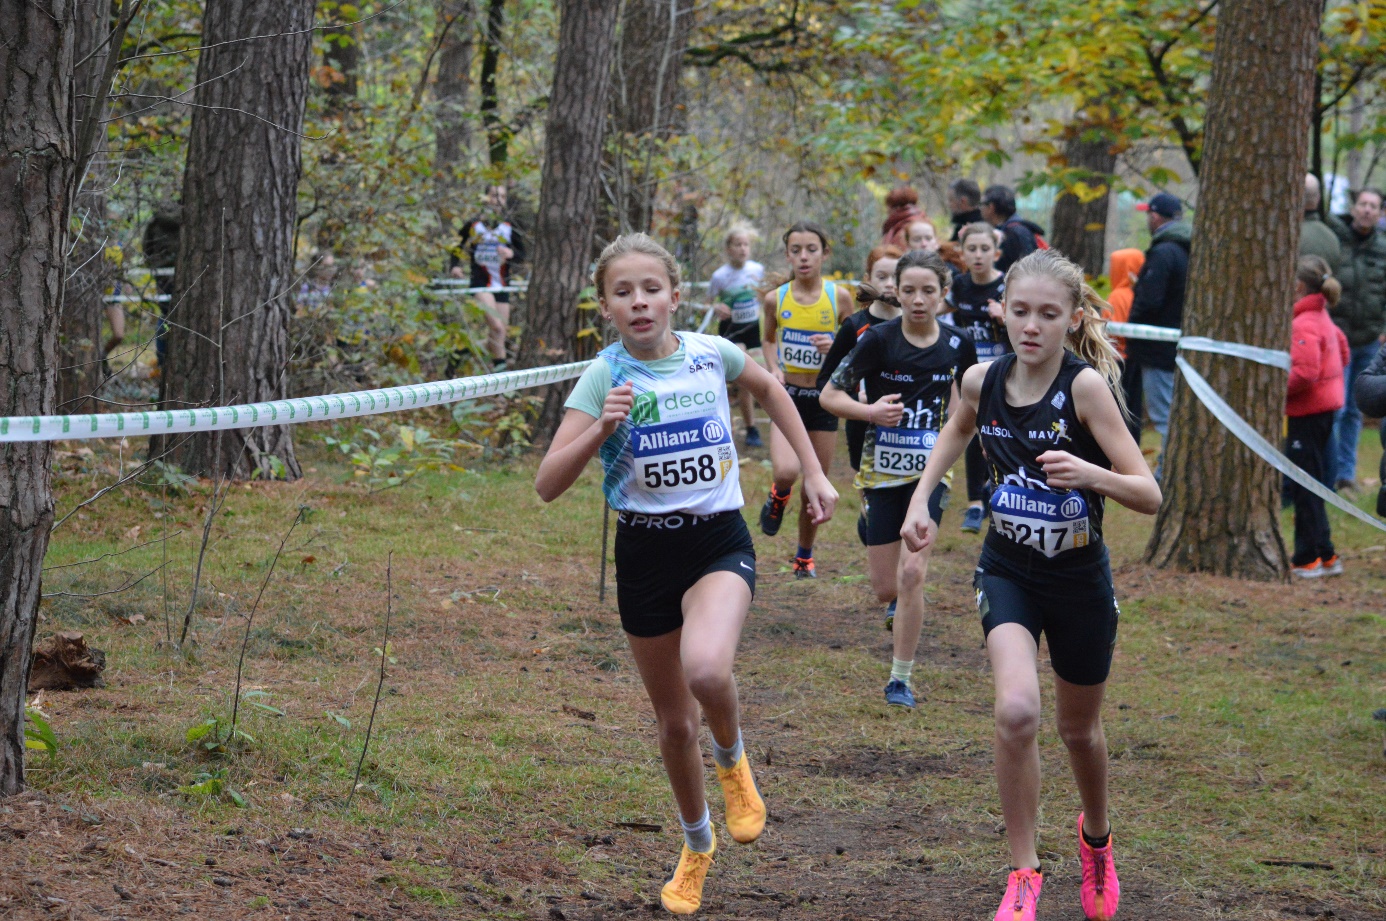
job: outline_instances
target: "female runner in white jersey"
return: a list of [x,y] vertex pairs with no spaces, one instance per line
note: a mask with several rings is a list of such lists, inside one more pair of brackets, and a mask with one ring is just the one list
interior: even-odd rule
[[1005,327],[1014,352],[965,373],[957,407],[937,441],[901,532],[906,545],[917,552],[934,544],[938,526],[925,501],[977,431],[996,489],[991,498],[992,521],[973,580],[995,682],[995,766],[1013,869],[996,921],[1033,921],[1043,879],[1035,843],[1040,794],[1038,640],[1045,633],[1054,672],[1056,725],[1068,755],[1083,809],[1077,820],[1082,905],[1086,918],[1107,921],[1115,914],[1120,892],[1113,859],[1108,814],[1107,753],[1100,712],[1116,639],[1118,613],[1102,527],[1104,496],[1146,515],[1157,512],[1162,494],[1122,418],[1119,357],[1102,331],[1102,301],[1084,282],[1083,270],[1052,250],[1040,250],[1018,261],[1006,275]]
[[615,551],[619,615],[657,720],[661,754],[686,834],[680,862],[660,896],[665,909],[682,915],[696,911],[716,846],[706,802],[699,736],[699,707],[708,723],[731,836],[740,843],[754,841],[763,829],[766,813],[744,752],[732,664],[755,586],[755,552],[739,508],[743,506],[726,383],[731,379],[750,390],[797,454],[803,469],[807,512],[817,523],[829,520],[838,497],[822,469],[792,401],[784,388],[733,344],[719,337],[671,331],[670,320],[679,300],[679,269],[669,253],[644,234],[631,234],[605,247],[593,276],[604,318],[616,327],[621,341],[605,349],[584,373],[567,402],[568,410],[538,471],[535,487],[546,502],[557,498],[574,483],[589,460],[600,452],[607,499],[619,514]]

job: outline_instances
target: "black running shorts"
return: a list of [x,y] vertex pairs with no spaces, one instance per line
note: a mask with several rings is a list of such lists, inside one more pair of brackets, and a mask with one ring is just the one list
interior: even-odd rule
[[1104,547],[1098,560],[1075,569],[1067,568],[1050,571],[1025,570],[984,545],[973,579],[985,636],[1002,623],[1016,623],[1025,627],[1038,643],[1042,632],[1046,636],[1054,674],[1071,684],[1092,686],[1107,681],[1117,636],[1119,614],[1108,557]]
[[822,407],[819,399],[821,390],[814,388],[807,388],[786,384],[786,388],[807,431],[837,432],[840,419]]
[[[901,532],[909,506],[920,480],[915,480],[898,486],[870,488],[862,491],[862,508],[858,523],[858,533],[863,545],[870,547],[890,544],[901,540]],[[949,487],[941,482],[929,497],[929,516],[937,524],[941,523],[942,514],[949,504]]]
[[686,514],[652,515],[618,511],[615,550],[618,609],[624,631],[637,637],[660,637],[683,626],[682,604],[685,593],[706,574],[723,571],[735,573],[745,581],[754,597],[756,556],[751,537],[739,509],[706,516]]
[[718,335],[732,342],[743,346],[747,349],[759,348],[762,344],[759,319],[746,323],[737,324],[729,319],[719,321]]

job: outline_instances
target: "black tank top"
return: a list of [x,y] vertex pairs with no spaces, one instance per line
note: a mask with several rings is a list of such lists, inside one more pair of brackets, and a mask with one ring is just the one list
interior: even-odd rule
[[1091,490],[1054,491],[1048,486],[1038,456],[1050,450],[1061,450],[1108,470],[1112,464],[1089,431],[1080,423],[1074,406],[1073,381],[1089,365],[1068,351],[1054,382],[1040,401],[1020,408],[1006,403],[1005,381],[1018,359],[1013,353],[990,363],[980,391],[978,418],[981,445],[995,489],[990,502],[992,524],[985,545],[1007,557],[1028,564],[1058,557],[1066,565],[1083,563],[1101,556],[1104,496]]

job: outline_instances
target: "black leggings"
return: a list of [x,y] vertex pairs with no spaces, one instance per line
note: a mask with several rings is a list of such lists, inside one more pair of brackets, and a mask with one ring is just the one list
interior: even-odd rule
[[965,466],[967,486],[967,497],[969,502],[986,501],[988,496],[989,473],[980,444],[980,436],[974,436],[965,450]]
[[[1327,561],[1335,555],[1324,501],[1297,483],[1287,479],[1289,496],[1294,506],[1294,553],[1291,564],[1299,567],[1320,559]],[[1327,462],[1335,412],[1330,411],[1299,417],[1288,417],[1286,456],[1316,480],[1321,482]]]

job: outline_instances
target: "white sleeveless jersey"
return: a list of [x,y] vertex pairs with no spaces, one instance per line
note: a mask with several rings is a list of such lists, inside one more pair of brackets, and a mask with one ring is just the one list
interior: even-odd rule
[[630,415],[602,445],[599,453],[605,470],[603,489],[610,504],[615,510],[657,514],[680,512],[704,515],[738,509],[744,505],[732,432],[725,367],[713,336],[679,332],[686,356],[677,373],[659,376],[635,358],[618,342],[599,353],[610,368],[612,388],[628,382],[633,385],[634,405]]

